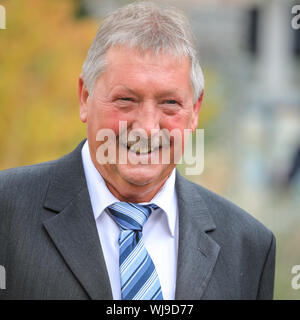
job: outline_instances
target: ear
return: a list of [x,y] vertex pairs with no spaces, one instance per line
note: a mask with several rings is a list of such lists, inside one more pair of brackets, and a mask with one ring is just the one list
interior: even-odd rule
[[78,93],[80,110],[79,111],[80,120],[85,123],[87,121],[88,107],[88,103],[89,93],[85,85],[83,79],[81,74],[78,80]]
[[203,100],[204,90],[202,90],[202,92],[200,96],[194,105],[193,108],[192,122],[191,127],[192,131],[193,131],[197,128],[198,122],[198,118],[200,109],[202,105]]

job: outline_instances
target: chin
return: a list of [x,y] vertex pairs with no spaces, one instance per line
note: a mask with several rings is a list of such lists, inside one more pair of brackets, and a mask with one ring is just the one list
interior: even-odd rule
[[139,186],[143,186],[151,183],[157,180],[162,181],[165,177],[166,174],[164,168],[160,165],[145,165],[129,166],[129,168],[126,164],[125,167],[121,166],[118,169],[120,175],[124,180],[133,185]]

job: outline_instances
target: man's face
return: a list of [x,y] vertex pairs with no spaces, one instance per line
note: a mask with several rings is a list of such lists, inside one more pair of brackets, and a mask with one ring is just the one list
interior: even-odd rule
[[[91,156],[94,164],[106,182],[109,189],[121,200],[128,200],[132,201],[137,197],[148,201],[149,195],[156,193],[168,177],[175,166],[174,161],[168,164],[156,164],[130,163],[124,164],[114,163],[100,164],[97,160],[96,153],[98,148],[104,142],[96,141],[97,132],[102,129],[111,129],[117,135],[116,145],[117,161],[119,152],[133,153],[125,146],[119,146],[119,121],[127,121],[127,133],[142,130],[150,140],[152,129],[158,130],[167,129],[170,133],[174,128],[181,132],[183,140],[185,129],[195,129],[197,125],[198,115],[201,103],[201,99],[194,105],[193,100],[193,91],[190,80],[190,62],[188,57],[179,58],[170,54],[162,53],[156,55],[152,52],[141,53],[136,49],[123,46],[111,47],[107,52],[106,57],[107,64],[105,71],[96,81],[92,95],[88,94],[81,77],[79,81],[80,117],[82,121],[87,123],[87,134]],[[152,155],[150,150],[149,154],[134,155],[136,160],[148,158]],[[171,139],[170,149],[171,159],[176,147]],[[154,152],[162,153],[161,148]]]

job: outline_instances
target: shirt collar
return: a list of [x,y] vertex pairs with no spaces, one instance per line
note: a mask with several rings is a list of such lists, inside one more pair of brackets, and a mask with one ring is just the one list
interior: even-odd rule
[[[89,193],[95,219],[96,221],[103,212],[105,208],[114,203],[120,201],[110,191],[107,187],[105,182],[101,175],[94,165],[91,158],[88,145],[88,139],[82,149],[82,160]],[[175,234],[177,207],[177,199],[175,189],[175,179],[176,175],[174,169],[171,174],[157,194],[153,198],[150,202],[155,204],[160,207],[163,212],[167,215],[168,225],[170,232],[173,238]]]

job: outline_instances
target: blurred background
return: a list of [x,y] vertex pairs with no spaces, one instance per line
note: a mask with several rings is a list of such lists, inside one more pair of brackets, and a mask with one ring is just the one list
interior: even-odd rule
[[[200,113],[199,128],[205,128],[205,170],[200,176],[189,176],[188,178],[220,194],[246,210],[272,230],[277,238],[277,252],[275,282],[275,299],[300,299],[300,291],[292,288],[291,281],[294,276],[291,272],[293,265],[300,265],[300,49],[300,29],[294,31],[291,25],[292,16],[291,9],[298,2],[287,0],[184,0],[163,1],[158,3],[170,4],[183,10],[189,18],[197,39],[201,61],[206,81],[204,103]],[[0,30],[0,170],[54,159],[72,150],[85,136],[85,127],[80,121],[78,115],[77,80],[90,44],[104,15],[116,8],[130,2],[125,0],[8,0],[0,2],[6,9],[6,29]],[[184,173],[184,166],[180,166],[180,171]]]

